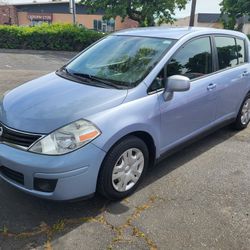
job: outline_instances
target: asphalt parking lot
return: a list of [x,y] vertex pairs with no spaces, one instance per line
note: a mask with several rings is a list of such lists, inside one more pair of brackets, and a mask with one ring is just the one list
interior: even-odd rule
[[[111,249],[223,249],[250,249],[250,127],[246,130],[236,133],[227,127],[222,129],[177,153],[163,161],[149,171],[140,189],[132,196],[121,202],[109,202],[98,196],[90,200],[71,203],[58,203],[35,198],[20,192],[0,180],[0,250],[11,249]],[[24,82],[45,74],[57,69],[73,56],[73,53],[35,52],[29,53],[17,51],[0,51],[0,95]]]

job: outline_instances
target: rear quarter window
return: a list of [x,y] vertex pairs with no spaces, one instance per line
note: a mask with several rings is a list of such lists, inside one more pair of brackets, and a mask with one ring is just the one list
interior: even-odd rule
[[247,62],[246,51],[245,41],[241,39],[238,39],[237,37],[236,41],[238,56],[239,64],[245,64],[243,63]]

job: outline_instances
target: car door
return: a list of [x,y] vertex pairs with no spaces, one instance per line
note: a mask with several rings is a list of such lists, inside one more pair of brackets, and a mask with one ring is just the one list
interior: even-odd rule
[[233,118],[237,115],[239,107],[243,100],[247,92],[246,91],[248,77],[249,71],[249,67],[247,63],[247,57],[245,41],[243,39],[226,36],[215,36],[214,41],[218,56],[218,71],[216,75],[217,95],[218,93],[217,103],[217,107],[216,120],[224,120],[228,119]]
[[168,63],[167,63],[165,71],[168,77],[174,75],[181,75],[189,77],[191,80],[191,87],[189,91],[183,92],[175,92],[171,100],[165,101],[163,97],[162,93],[158,93],[161,115],[161,153],[162,153],[200,133],[211,125],[215,119],[216,97],[216,86],[214,83],[215,78],[213,74],[214,70],[213,56],[211,40],[209,36],[193,39],[180,48]]

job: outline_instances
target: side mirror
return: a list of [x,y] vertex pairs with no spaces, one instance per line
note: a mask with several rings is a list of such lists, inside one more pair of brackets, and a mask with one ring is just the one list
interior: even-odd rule
[[163,95],[165,101],[172,99],[174,91],[175,92],[181,92],[188,91],[190,88],[190,79],[187,77],[179,75],[174,75],[166,79],[165,88]]

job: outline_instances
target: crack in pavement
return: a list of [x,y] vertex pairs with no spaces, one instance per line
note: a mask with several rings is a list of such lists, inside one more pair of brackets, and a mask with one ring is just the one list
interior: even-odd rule
[[44,244],[44,249],[49,250],[53,249],[52,244],[53,236],[57,233],[62,232],[71,226],[83,223],[98,223],[107,227],[111,229],[115,234],[114,238],[111,241],[108,246],[108,250],[113,249],[116,243],[123,242],[131,243],[131,241],[125,240],[125,229],[130,228],[132,231],[132,237],[142,238],[148,246],[150,250],[158,250],[156,243],[145,233],[132,223],[137,220],[144,211],[152,207],[156,200],[163,200],[156,196],[151,196],[145,203],[135,207],[135,211],[126,219],[125,223],[119,226],[115,226],[108,221],[105,215],[106,211],[107,203],[99,210],[101,214],[95,217],[87,217],[68,219],[64,219],[60,220],[56,223],[50,226],[43,222],[37,227],[32,230],[18,233],[12,232],[5,226],[0,231],[0,236],[14,238],[25,238],[37,236],[42,235],[46,235],[46,241]]
[[151,207],[155,203],[157,199],[160,199],[157,197],[151,196],[146,203],[143,204],[136,207],[135,211],[132,215],[128,217],[125,223],[120,226],[116,227],[109,223],[105,217],[104,218],[105,224],[106,222],[108,226],[112,228],[112,229],[116,234],[115,236],[108,247],[108,249],[112,249],[114,245],[118,243],[118,242],[122,242],[127,241],[125,242],[130,243],[129,241],[125,240],[124,239],[124,233],[125,229],[130,227],[131,228],[133,233],[132,236],[136,236],[135,237],[144,239],[150,250],[156,250],[157,246],[153,240],[149,238],[150,237],[140,230],[140,229],[133,225],[133,223],[143,212]]

